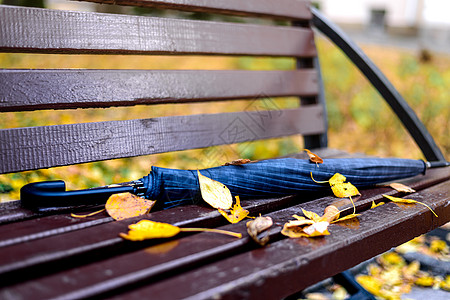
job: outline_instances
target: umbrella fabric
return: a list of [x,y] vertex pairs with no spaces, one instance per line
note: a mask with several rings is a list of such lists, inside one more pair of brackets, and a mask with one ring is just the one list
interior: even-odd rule
[[[426,166],[424,161],[418,160],[391,158],[368,158],[324,159],[324,164],[315,164],[306,159],[284,158],[266,160],[237,166],[233,165],[216,167],[200,170],[201,174],[224,184],[229,188],[233,196],[238,195],[242,199],[275,197],[298,194],[305,191],[317,191],[329,189],[329,185],[314,182],[311,178],[310,172],[316,181],[328,181],[336,172],[346,176],[347,181],[360,188],[380,183],[414,176],[425,172]],[[141,180],[146,188],[145,197],[154,200],[165,208],[185,204],[191,204],[200,197],[200,191],[197,170],[183,170],[152,167],[151,172]]]

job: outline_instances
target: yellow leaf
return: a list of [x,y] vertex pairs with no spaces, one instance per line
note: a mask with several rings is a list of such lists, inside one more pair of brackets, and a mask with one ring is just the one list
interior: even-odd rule
[[429,274],[423,273],[425,274],[421,276],[416,279],[415,284],[419,286],[428,287],[429,287],[433,286],[435,279],[434,281],[434,277],[427,275]]
[[433,211],[433,209],[426,204],[419,201],[414,200],[410,199],[405,199],[391,196],[382,194],[384,195],[382,196],[392,201],[393,202],[397,203],[412,204],[420,204],[426,207],[437,217],[439,216]]
[[330,186],[336,185],[337,184],[344,183],[346,181],[346,177],[339,173],[335,173],[330,179],[329,182]]
[[265,231],[273,225],[273,220],[269,217],[263,217],[259,216],[254,220],[252,220],[246,223],[247,229],[247,231],[250,237],[257,243],[262,246],[264,246],[269,240],[269,235],[267,234],[263,237],[258,237],[259,234]]
[[291,220],[286,223],[285,224],[285,225],[287,228],[292,227],[296,227],[308,225],[314,224],[314,221],[304,218],[302,219],[304,220]]
[[202,197],[205,201],[213,207],[219,209],[217,208],[224,209],[230,209],[232,206],[232,196],[230,190],[223,184],[219,182],[202,175],[199,171],[197,171],[198,175],[200,188]]
[[450,292],[450,275],[447,275],[445,279],[446,280],[443,280],[440,284],[440,288],[446,291]]
[[289,223],[286,223],[283,228],[281,232],[282,234],[291,238],[307,237],[307,234],[303,232],[303,228],[302,228],[298,226],[290,227],[286,225]]
[[321,158],[317,155],[313,153],[309,150],[308,149],[304,149],[304,151],[306,151],[310,161],[317,164],[321,164],[323,163],[323,159]]
[[381,280],[371,276],[367,275],[358,275],[356,278],[357,282],[363,286],[367,291],[376,296],[380,294],[381,286],[382,288],[383,283]]
[[331,186],[333,193],[336,197],[343,198],[349,197],[357,195],[361,195],[360,194],[357,188],[350,183],[349,182],[347,183],[338,183]]
[[80,215],[72,213],[71,212],[71,217],[76,218],[84,218],[92,216],[100,213],[106,210],[104,209],[102,209],[85,215]]
[[237,223],[246,217],[249,213],[250,212],[246,210],[241,207],[240,202],[239,196],[236,196],[236,202],[233,207],[233,208],[230,209],[230,214],[226,214],[228,213],[222,209],[218,208],[219,213],[222,214],[231,224]]
[[376,205],[374,201],[372,201],[372,204],[370,209],[371,209],[375,208],[384,204],[384,202],[380,202],[377,204]]
[[313,212],[302,209],[303,214],[309,219],[313,220],[315,222],[319,221],[321,219],[319,215]]
[[322,222],[317,222],[304,228],[303,231],[307,236],[308,237],[314,237],[328,235],[330,234],[328,230],[328,227],[329,223],[324,221],[320,221]]
[[330,223],[335,223],[346,220],[354,218],[360,216],[360,214],[356,214],[354,213],[349,215],[336,219],[338,220],[335,220]]
[[405,265],[405,261],[402,256],[394,252],[387,252],[379,257],[380,264],[386,267],[395,265],[399,266],[403,266]]
[[142,215],[147,214],[154,205],[156,201],[149,200],[142,198],[130,193],[120,193],[111,195],[105,205],[105,208],[109,215],[116,220],[121,220]]
[[241,238],[242,234],[224,230],[217,229],[201,228],[180,228],[176,226],[166,223],[158,222],[147,220],[142,220],[137,223],[129,225],[129,230],[128,234],[120,233],[119,236],[125,239],[133,241],[140,241],[148,239],[161,238],[167,238],[172,237],[176,235],[181,231],[186,232],[210,232],[228,235],[239,238]]
[[142,220],[137,223],[129,225],[129,230],[128,234],[120,233],[120,236],[125,239],[133,241],[140,241],[148,239],[161,238],[165,238],[172,237],[176,235],[180,232],[180,228],[176,226],[166,223],[156,222],[148,220]]
[[447,244],[444,240],[435,240],[431,241],[429,249],[433,252],[436,253],[447,253],[449,252],[449,248]]
[[415,190],[410,187],[400,183],[390,183],[388,186],[394,189],[399,192],[412,193],[416,192]]

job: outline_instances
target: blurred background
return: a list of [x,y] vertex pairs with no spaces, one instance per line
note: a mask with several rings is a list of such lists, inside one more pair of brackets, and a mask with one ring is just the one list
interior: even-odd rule
[[[424,0],[384,1],[380,0],[315,1],[315,5],[347,32],[385,74],[416,112],[448,159],[450,151],[449,131],[450,125],[450,19],[447,14],[450,10],[450,1]],[[329,124],[329,147],[383,157],[423,158],[420,151],[385,102],[342,53],[321,36],[317,34],[317,42],[325,87]],[[71,189],[85,188],[132,180],[146,175],[152,165],[177,168],[201,168],[215,166],[237,158],[261,159],[303,151],[303,141],[301,137],[296,136],[265,142],[257,142],[133,158],[10,174],[0,175],[0,202],[19,199],[19,188],[30,181],[64,179]],[[295,59],[283,58],[168,56],[125,56],[20,54],[0,53],[0,68],[34,68],[153,69],[245,69],[250,70],[295,69]],[[190,113],[195,114],[228,111],[289,108],[298,105],[298,98],[261,98],[248,101],[214,102],[208,106],[201,104],[158,105],[100,109],[89,109],[9,113],[0,113],[0,129],[19,127],[155,117]],[[170,17],[187,16],[193,19],[238,22],[247,22],[245,18],[116,6],[58,0],[0,0],[2,4],[114,13],[123,13]]]

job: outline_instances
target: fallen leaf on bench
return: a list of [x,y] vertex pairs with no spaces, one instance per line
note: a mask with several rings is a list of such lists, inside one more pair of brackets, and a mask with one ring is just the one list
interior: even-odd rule
[[359,214],[353,213],[351,214],[350,214],[346,216],[339,218],[331,222],[331,223],[335,223],[340,222],[346,220],[352,219],[357,217],[361,215]]
[[412,204],[420,204],[426,207],[437,217],[439,216],[433,211],[433,209],[426,204],[416,200],[400,198],[387,195],[383,194],[383,198],[384,197],[392,201],[393,202],[397,203]]
[[82,215],[71,213],[71,217],[76,218],[84,218],[92,216],[100,213],[106,210],[104,209],[103,209],[90,213],[83,215]]
[[269,239],[269,235],[267,233],[264,237],[259,237],[260,234],[270,228],[273,224],[273,222],[272,218],[266,216],[266,217],[259,216],[254,220],[252,220],[246,223],[247,229],[247,231],[250,237],[257,243],[262,246],[266,245],[268,243]]
[[416,192],[415,190],[410,187],[400,183],[391,183],[387,185],[387,186],[392,188],[399,192],[410,193],[412,193]]
[[203,175],[198,171],[197,171],[202,198],[209,204],[213,207],[217,209],[231,209],[233,201],[231,193],[229,189],[223,184],[219,182],[209,178]]
[[121,233],[119,234],[122,238],[133,241],[140,241],[148,239],[159,238],[167,238],[172,237],[176,235],[180,232],[180,228],[176,226],[166,223],[156,222],[148,220],[142,220],[137,223],[129,225],[129,230],[128,234]]
[[284,224],[283,228],[281,232],[284,235],[292,238],[305,237],[314,237],[326,235],[330,234],[327,228],[328,228],[329,222],[321,220],[323,219],[315,213],[302,209],[303,214],[308,218],[300,217],[302,216],[292,215],[297,220],[291,220]]
[[346,183],[346,177],[339,173],[334,174],[328,181],[316,181],[313,177],[312,171],[310,174],[313,181],[317,183],[329,183],[334,195],[340,198],[344,198],[353,196],[360,195],[360,194],[357,188],[349,182]]
[[180,232],[210,232],[228,235],[239,238],[241,238],[242,234],[224,230],[217,229],[201,228],[182,228],[166,223],[158,222],[147,220],[142,220],[137,223],[129,225],[129,230],[127,234],[123,233],[120,233],[119,236],[125,239],[132,241],[141,241],[149,239],[160,238],[167,238],[172,237],[176,235]]
[[111,195],[105,205],[105,208],[109,215],[116,220],[121,220],[142,215],[146,214],[149,212],[156,202],[156,201],[149,200],[142,198],[130,193],[120,193]]
[[[316,222],[320,221],[321,217],[317,214],[313,212],[302,209],[303,214],[309,219],[315,222]],[[302,218],[295,215],[294,215],[295,218],[299,219]]]
[[370,209],[371,209],[375,208],[384,204],[384,202],[380,202],[376,204],[375,201],[372,201],[372,204]]
[[222,214],[231,224],[237,223],[246,217],[249,213],[249,211],[242,208],[240,204],[240,200],[239,196],[236,196],[236,202],[230,210],[230,214],[229,214],[224,210],[220,208],[218,210],[220,214]]
[[230,162],[225,163],[224,166],[235,165],[235,166],[240,165],[246,164],[248,163],[255,162],[248,159],[236,159],[238,160],[234,160]]
[[317,155],[313,153],[309,150],[308,149],[304,149],[309,157],[309,160],[314,163],[318,164],[322,164],[323,163],[323,159],[321,158]]

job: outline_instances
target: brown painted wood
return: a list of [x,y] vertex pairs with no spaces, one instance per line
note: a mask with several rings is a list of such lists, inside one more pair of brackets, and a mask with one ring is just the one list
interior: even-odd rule
[[16,111],[46,109],[53,109],[120,106],[126,106],[140,104],[154,104],[251,98],[281,96],[310,96],[318,94],[318,76],[317,71],[310,69],[289,71],[200,71],[108,70],[0,70],[0,111]]
[[[56,273],[28,282],[18,283],[0,291],[25,296],[34,293],[45,298],[65,295],[69,298],[89,297],[144,280],[159,284],[157,280],[180,272],[176,270],[188,269],[195,265],[203,265],[206,261],[223,259],[228,256],[251,250],[254,246],[248,239],[236,240],[232,238],[208,234],[199,234],[180,239],[161,245],[165,241],[159,241],[157,245],[145,249],[116,257],[91,265],[81,266],[89,260],[75,257],[84,251],[84,257],[98,253],[104,258],[111,256],[124,242],[117,238],[117,232],[125,230],[127,224],[134,223],[137,219],[101,225],[76,232],[61,234],[24,245],[5,248],[4,252],[11,251],[15,253],[14,257],[0,257],[3,272],[7,272],[6,268],[32,267],[32,263],[49,263],[53,260],[61,260],[60,269],[64,270],[65,260],[80,261],[75,269]],[[245,201],[244,206],[250,210],[252,215],[260,213],[271,215],[275,222],[282,224],[302,208],[321,213],[326,206],[336,201],[335,197],[326,197],[309,202],[295,205],[299,198],[285,198],[278,202],[271,200]],[[185,227],[199,226],[204,227],[215,227],[224,220],[218,213],[208,208],[188,206],[171,210],[152,213],[148,218],[157,221],[162,221],[181,225]],[[425,188],[450,177],[450,171],[448,169],[434,170],[424,177],[416,176],[410,185],[418,190],[424,188],[417,197],[430,197],[430,202],[426,202],[435,209],[438,204],[433,202],[434,194],[443,195],[441,188],[438,193],[432,188],[432,194]],[[387,187],[363,191],[363,198],[356,202],[359,210],[373,201],[382,200],[381,194],[400,195]],[[226,225],[223,229],[245,233],[245,223],[234,225]],[[283,238],[279,233],[281,227],[273,227],[272,239],[275,243],[270,246],[278,244],[277,240]],[[438,221],[443,223],[448,216],[448,208],[440,207],[437,211],[442,218]],[[67,253],[65,258],[60,257],[61,253]],[[28,255],[23,251],[28,248]],[[325,249],[314,249],[321,252]],[[440,185],[445,187],[448,182]],[[47,250],[46,245],[52,245]],[[291,252],[291,257],[297,252]],[[345,240],[343,244],[348,244]]]
[[428,209],[420,205],[401,206],[391,203],[363,213],[359,218],[359,224],[355,227],[348,227],[340,225],[331,225],[331,235],[323,238],[311,239],[304,238],[296,239],[284,239],[261,248],[230,257],[155,283],[148,283],[143,287],[112,298],[117,299],[139,299],[157,294],[159,299],[209,299],[213,298],[228,299],[279,299],[301,290],[316,282],[345,270],[361,262],[401,244],[420,234],[444,224],[450,217],[450,197],[449,182],[445,182],[407,197],[422,201],[435,209],[441,218],[435,218]]
[[197,148],[299,134],[310,134],[321,133],[326,130],[322,122],[323,114],[322,106],[313,105],[293,109],[266,111],[249,111],[230,113],[165,117],[150,119],[88,123],[0,130],[0,173],[4,173],[110,159]]
[[70,53],[154,54],[215,54],[311,57],[317,55],[313,39],[312,29],[288,27],[225,23],[148,17],[65,11],[7,6],[0,6],[0,52]]
[[272,17],[277,19],[300,20],[307,20],[311,19],[311,13],[309,7],[309,1],[305,1],[279,0],[275,2],[271,0],[246,0],[245,2],[240,0],[229,0],[225,1],[217,0],[161,0],[163,1],[153,0],[86,0],[84,1],[106,4],[127,5],[145,7],[174,9],[192,12],[200,12],[226,14],[240,16]]

